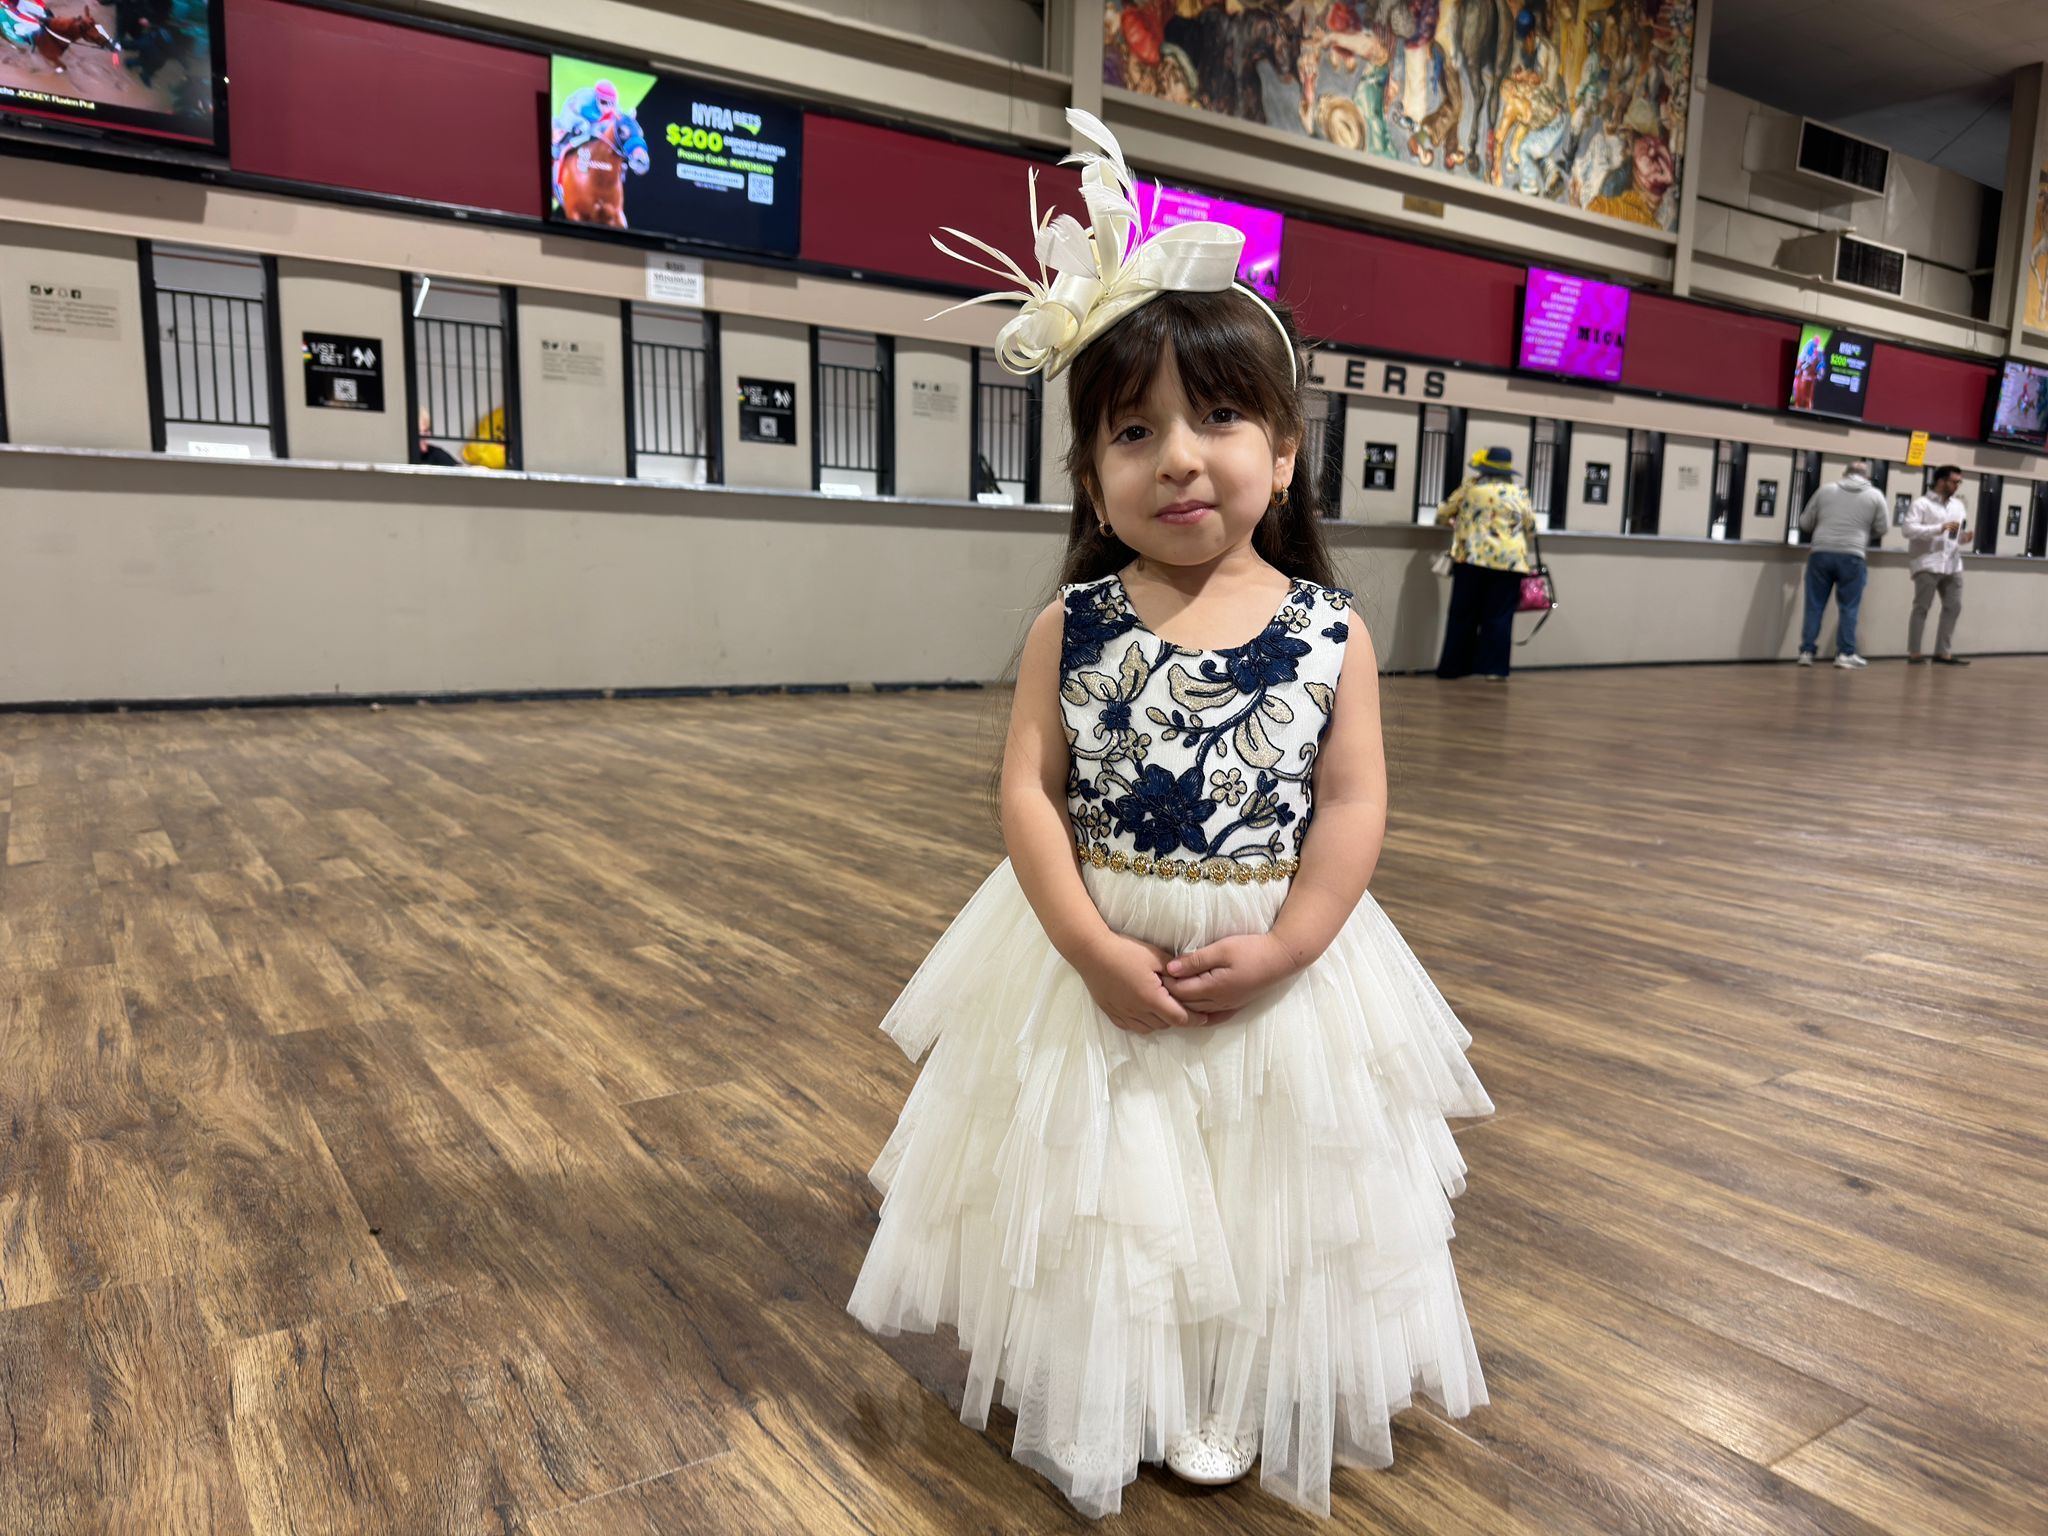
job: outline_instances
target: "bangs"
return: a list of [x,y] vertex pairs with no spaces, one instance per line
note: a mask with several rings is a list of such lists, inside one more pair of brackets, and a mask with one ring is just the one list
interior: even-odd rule
[[1226,405],[1260,421],[1275,439],[1299,437],[1300,413],[1292,362],[1273,323],[1257,301],[1233,289],[1215,293],[1169,293],[1140,307],[1082,351],[1073,368],[1077,420],[1093,423],[1091,436],[1142,402],[1170,349],[1188,400],[1202,413]]

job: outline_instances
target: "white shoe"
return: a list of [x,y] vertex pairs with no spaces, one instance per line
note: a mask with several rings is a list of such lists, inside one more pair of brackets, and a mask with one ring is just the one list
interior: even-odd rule
[[1804,667],[1812,667],[1815,663],[1815,659],[1812,653],[1802,651],[1798,656],[1797,665]]
[[1166,1453],[1166,1465],[1176,1476],[1189,1483],[1202,1486],[1222,1486],[1241,1480],[1249,1473],[1257,1457],[1257,1436],[1234,1437],[1212,1427],[1186,1434],[1169,1446]]
[[1853,669],[1862,668],[1868,665],[1867,661],[1859,655],[1853,654],[1837,654],[1833,665],[1846,669]]

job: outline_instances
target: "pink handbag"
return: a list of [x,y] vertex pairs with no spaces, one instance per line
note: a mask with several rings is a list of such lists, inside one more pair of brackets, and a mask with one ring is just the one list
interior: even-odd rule
[[1530,536],[1532,555],[1532,570],[1521,577],[1516,613],[1537,612],[1544,614],[1529,634],[1516,641],[1517,645],[1525,644],[1546,623],[1550,613],[1558,607],[1554,582],[1546,564],[1541,560],[1540,543],[1532,529]]

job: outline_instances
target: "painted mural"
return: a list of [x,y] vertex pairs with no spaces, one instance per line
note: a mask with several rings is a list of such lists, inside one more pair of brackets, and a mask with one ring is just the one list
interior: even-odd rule
[[2024,308],[2024,325],[2031,329],[2048,332],[2048,169],[2037,172],[2037,182],[2025,281]]
[[1695,13],[1691,0],[1105,0],[1105,83],[1323,139],[1331,144],[1667,230],[1677,226],[1678,167],[1684,158]]

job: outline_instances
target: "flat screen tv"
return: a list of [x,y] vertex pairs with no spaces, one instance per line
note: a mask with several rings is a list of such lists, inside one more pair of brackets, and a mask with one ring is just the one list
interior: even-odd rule
[[2008,359],[1994,380],[1987,399],[1987,419],[1983,437],[1994,443],[2040,450],[2048,447],[2048,369]]
[[796,256],[799,246],[803,127],[802,110],[759,94],[558,55],[552,59],[549,140],[549,210],[554,219],[603,228],[631,230],[770,255]]
[[1533,267],[1527,273],[1518,350],[1518,367],[1531,372],[1611,383],[1620,380],[1625,352],[1630,290],[1623,286]]
[[222,151],[227,148],[223,0],[0,0],[0,116],[35,124],[87,128],[108,135]]
[[1864,415],[1875,341],[1864,334],[1820,324],[1808,324],[1803,328],[1795,354],[1789,402],[1792,410],[1860,420]]
[[1245,242],[1238,270],[1239,280],[1270,300],[1279,298],[1280,262],[1285,220],[1279,212],[1193,192],[1164,187],[1153,189],[1140,186],[1134,199],[1143,215],[1141,234],[1197,221],[1225,224],[1244,233]]

